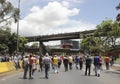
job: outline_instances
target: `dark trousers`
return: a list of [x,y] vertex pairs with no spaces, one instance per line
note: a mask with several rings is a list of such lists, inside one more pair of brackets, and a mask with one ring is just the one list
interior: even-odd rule
[[58,68],[60,68],[61,64],[61,62],[58,62]]
[[24,74],[23,78],[26,79],[27,78],[26,75],[27,77],[28,65],[25,65],[24,68]]
[[29,78],[32,78],[32,75],[31,77],[32,73],[32,65],[29,64]]
[[83,62],[79,62],[79,64],[80,70],[81,70],[83,66]]
[[32,69],[32,74],[33,76],[36,69]]
[[49,74],[50,64],[45,64],[45,78],[48,78]]
[[106,70],[109,70],[109,62],[106,62]]
[[43,71],[43,65],[44,64],[40,63],[40,70]]
[[68,64],[64,64],[65,70],[66,71],[68,71]]
[[85,74],[86,75],[87,75],[87,71],[89,76],[90,76],[91,70],[91,66],[90,65],[86,65]]
[[72,64],[73,63],[69,62],[69,67],[70,71],[72,68]]

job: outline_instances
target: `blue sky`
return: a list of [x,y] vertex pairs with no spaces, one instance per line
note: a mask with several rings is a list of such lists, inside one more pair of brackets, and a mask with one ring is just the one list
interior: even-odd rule
[[[73,17],[71,18],[79,20],[86,21],[96,24],[99,24],[101,21],[106,19],[106,17],[114,20],[115,18],[115,17],[119,11],[118,12],[115,8],[120,2],[119,0],[79,0],[77,1],[82,1],[81,3],[79,2],[75,2],[71,4],[70,4],[72,9],[72,7],[76,8],[75,7],[79,9],[80,9],[80,14]],[[33,0],[34,2],[34,3],[27,6],[28,7],[30,7],[30,8],[35,5],[40,6],[38,7],[43,7],[49,3],[49,1],[58,1],[62,2],[64,0],[36,0],[36,3],[35,0]],[[28,8],[27,8],[28,10],[25,10],[23,5],[23,8],[21,4],[21,8],[24,10],[21,10],[21,17],[23,17],[28,14],[29,10]],[[66,0],[64,1],[68,1],[70,0]],[[21,1],[22,3],[22,0]]]
[[[23,36],[41,35],[52,34],[60,33],[71,32],[81,31],[95,29],[96,25],[100,24],[102,20],[105,20],[106,18],[115,20],[116,15],[120,12],[120,11],[115,9],[115,8],[120,2],[119,0],[20,0],[21,2],[21,6],[20,10],[21,10],[20,14],[21,16],[19,34]],[[17,7],[18,1],[19,0],[7,0],[9,1],[15,6]],[[16,25],[14,22],[12,25],[12,32],[16,32]]]
[[81,10],[80,16],[79,20],[81,17],[82,20],[87,21],[88,21],[95,24],[99,24],[101,21],[106,19],[106,17],[111,19],[115,20],[115,18],[118,12],[115,8],[120,2],[119,0],[87,0],[85,3],[81,4],[80,8]]

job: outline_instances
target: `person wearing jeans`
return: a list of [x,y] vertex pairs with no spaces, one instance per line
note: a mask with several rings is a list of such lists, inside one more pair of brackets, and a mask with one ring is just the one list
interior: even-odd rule
[[47,52],[45,56],[43,59],[43,63],[45,66],[45,78],[47,78],[48,80],[49,76],[49,73],[51,60]]

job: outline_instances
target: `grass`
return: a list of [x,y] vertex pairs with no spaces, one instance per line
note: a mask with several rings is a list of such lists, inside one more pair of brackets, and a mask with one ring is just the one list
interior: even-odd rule
[[120,58],[117,58],[116,62],[120,62]]

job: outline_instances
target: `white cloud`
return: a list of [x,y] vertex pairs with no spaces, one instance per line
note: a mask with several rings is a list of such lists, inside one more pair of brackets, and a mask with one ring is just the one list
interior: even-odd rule
[[[21,20],[20,19],[20,23],[19,34],[23,36],[36,35],[51,34],[55,32],[58,32],[58,30],[60,31],[64,31],[63,27],[62,30],[59,28],[57,27],[64,25],[69,24],[70,20],[69,17],[74,16],[78,14],[79,14],[79,9],[75,8],[71,9],[69,9],[62,4],[58,2],[49,2],[48,5],[47,5],[42,8],[37,7],[39,6],[35,6],[30,9],[31,13],[29,14]],[[14,25],[12,25],[12,29],[13,27],[12,31],[15,32],[16,32],[16,26]]]
[[[40,35],[53,34],[60,33],[71,32],[82,31],[95,28],[95,25],[93,24],[89,24],[91,23],[83,22],[69,19],[71,18],[69,17],[74,17],[74,16],[79,14],[80,13],[80,9],[75,8],[71,9],[67,6],[65,4],[70,4],[66,2],[64,2],[64,4],[59,2],[55,2],[57,1],[53,2],[50,2],[45,6],[42,8],[37,7],[39,6],[33,6],[30,10],[31,12],[21,20],[20,19],[19,33],[20,35],[25,36]],[[16,30],[17,28],[16,24],[13,24],[12,27],[12,32],[16,32],[18,30]]]
[[[70,32],[75,32],[82,31],[95,29],[95,27],[96,25],[85,22],[77,21],[71,20],[69,21],[67,22],[69,23],[65,24],[70,26],[66,26],[61,29],[62,28],[58,28],[56,32],[57,33],[63,32],[61,33]],[[55,32],[54,31],[54,33],[55,33]]]
[[[28,10],[30,10],[29,14],[26,15],[28,16],[23,16],[25,17],[18,22],[20,22],[19,31],[19,35],[26,36],[45,35],[50,34],[62,33],[71,32],[83,31],[86,30],[94,29],[96,25],[86,22],[78,21],[74,19],[74,20],[69,18],[72,17],[73,17],[80,14],[80,9],[76,8],[72,8],[68,6],[70,6],[70,2],[82,1],[84,0],[66,0],[59,2],[55,1],[53,2],[49,2],[46,6],[40,7],[35,5],[30,9]],[[17,30],[17,25],[13,23],[12,26],[12,32],[16,32]],[[26,4],[24,3],[23,2],[26,0],[21,0],[22,2],[22,4]],[[28,4],[32,4],[31,2],[32,2],[31,0],[30,3]],[[13,1],[15,0],[10,0]],[[40,0],[36,0],[38,1]],[[59,43],[58,41],[57,43]],[[26,9],[26,6],[25,7]]]
[[65,1],[62,2],[63,6],[64,6],[68,8],[69,8],[69,2]]

